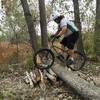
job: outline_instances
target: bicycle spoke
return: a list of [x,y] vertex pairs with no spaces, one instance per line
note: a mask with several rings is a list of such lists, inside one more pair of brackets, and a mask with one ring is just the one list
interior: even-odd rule
[[85,60],[84,56],[80,53],[76,52],[74,54],[74,64],[68,66],[74,71],[80,70],[84,65],[85,61]]
[[35,64],[38,68],[43,69],[48,68],[53,64],[54,60],[54,56],[52,52],[48,49],[43,49],[39,51],[38,51],[36,55],[35,56]]

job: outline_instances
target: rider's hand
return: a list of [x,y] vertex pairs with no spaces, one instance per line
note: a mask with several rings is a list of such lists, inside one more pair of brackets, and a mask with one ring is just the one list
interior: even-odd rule
[[57,35],[56,38],[58,39],[62,36],[59,35]]
[[57,35],[54,34],[50,36],[51,39],[55,37]]

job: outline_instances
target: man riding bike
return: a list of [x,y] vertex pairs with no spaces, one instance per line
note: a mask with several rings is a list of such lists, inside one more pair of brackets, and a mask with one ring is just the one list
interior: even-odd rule
[[55,36],[58,38],[61,36],[63,36],[63,38],[60,43],[63,44],[61,46],[63,50],[65,46],[68,48],[68,52],[69,58],[66,62],[66,64],[70,65],[73,64],[74,64],[74,58],[73,60],[74,52],[74,48],[75,44],[77,41],[79,37],[79,32],[78,28],[74,25],[74,23],[70,21],[66,18],[65,19],[64,15],[62,15],[57,12],[53,15],[53,20],[58,24],[58,28],[57,32],[53,35],[52,36],[52,37]]

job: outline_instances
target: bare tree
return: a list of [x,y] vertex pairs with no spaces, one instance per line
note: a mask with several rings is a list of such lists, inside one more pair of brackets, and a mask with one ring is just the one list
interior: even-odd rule
[[79,50],[84,53],[84,51],[82,39],[81,28],[82,30],[80,19],[79,6],[78,0],[73,0],[74,10],[75,23],[76,25],[79,29],[80,34],[78,35],[80,35],[77,47],[78,47]]
[[35,53],[37,51],[38,47],[36,35],[34,24],[31,13],[30,12],[29,7],[27,1],[28,0],[20,0],[23,8],[24,12],[25,19],[27,24],[30,37],[30,41],[32,45],[32,47]]
[[48,41],[47,28],[46,17],[45,4],[44,0],[39,0],[39,4],[40,16],[40,20],[41,32],[42,46],[42,47],[46,47],[47,49],[48,45]]

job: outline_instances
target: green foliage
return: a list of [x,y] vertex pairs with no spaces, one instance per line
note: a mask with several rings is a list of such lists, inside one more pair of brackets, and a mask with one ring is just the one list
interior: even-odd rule
[[32,57],[28,57],[27,60],[27,65],[29,66],[33,66],[33,61]]
[[3,100],[3,95],[0,91],[0,100]]
[[95,32],[94,39],[95,47],[94,47],[96,55],[100,61],[100,1],[98,0],[97,1],[96,14],[96,19]]
[[94,33],[90,32],[88,32],[84,34],[84,41],[83,39],[84,44],[84,48],[88,57],[89,55],[91,57],[95,55],[94,50],[94,38],[93,40]]
[[[25,22],[25,19],[23,15],[22,10],[19,5],[20,2],[15,0],[11,1],[10,0],[11,6],[9,6],[10,10],[8,10],[9,12],[8,11],[9,15],[10,16],[6,15],[2,24],[2,27],[1,27],[3,31],[3,34],[5,34],[8,40],[11,40],[12,38],[17,39],[19,40],[17,41],[22,40],[30,39],[29,38],[27,31],[27,26]],[[16,33],[18,37],[19,38],[16,38]]]
[[9,56],[8,59],[9,59],[8,62],[10,64],[15,64],[19,62],[18,55],[18,53],[17,52],[13,52],[15,53],[11,53],[13,54]]
[[33,68],[34,64],[33,63],[33,59],[32,54],[29,54],[26,59],[26,62],[25,67],[26,65],[25,69],[27,70],[31,70]]
[[[0,73],[2,74],[5,73],[10,73],[10,72],[9,68],[7,64],[0,64]],[[2,75],[0,77],[1,79]],[[1,97],[1,93],[0,95]]]
[[[5,12],[5,16],[4,16],[1,29],[2,29],[3,33],[4,34],[6,35],[6,39],[10,41],[14,40],[19,42],[20,41],[27,41],[29,40],[29,36],[27,26],[25,20],[25,18],[23,12],[22,6],[20,2],[20,0],[3,0],[3,3],[2,4],[4,9],[3,9]],[[31,11],[30,9],[32,16],[33,14],[34,23],[37,25],[39,22],[39,17],[37,16],[39,16],[37,12],[38,12],[38,5],[37,7],[38,2],[34,0],[35,1],[31,0],[28,2],[30,7],[31,7]],[[17,35],[18,38],[16,38],[16,33]]]
[[3,34],[1,35],[0,36],[0,41],[4,41],[6,38],[7,37]]

